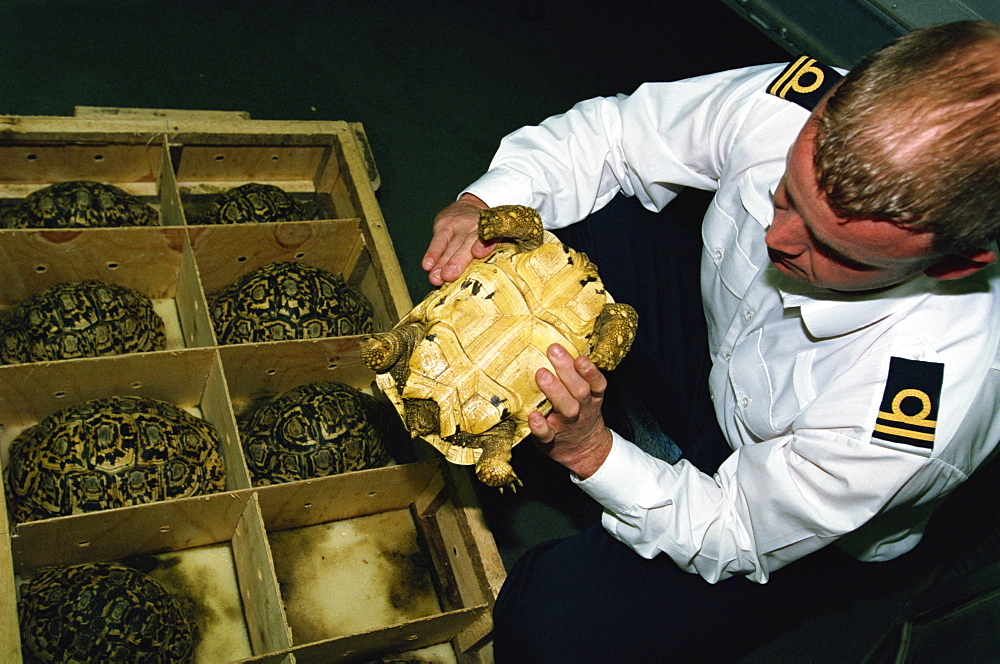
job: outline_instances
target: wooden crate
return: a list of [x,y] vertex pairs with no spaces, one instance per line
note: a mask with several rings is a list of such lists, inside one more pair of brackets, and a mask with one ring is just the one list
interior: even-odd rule
[[[73,118],[0,116],[0,207],[52,182],[83,178],[113,183],[147,201],[159,211],[159,227],[68,230],[0,230],[0,312],[55,282],[93,277],[130,286],[149,296],[167,324],[167,350],[119,356],[0,366],[0,466],[6,467],[6,450],[19,432],[71,403],[116,394],[134,394],[166,400],[207,419],[219,430],[227,473],[227,490],[213,495],[9,525],[4,501],[0,501],[0,662],[21,662],[16,603],[18,584],[42,565],[125,559],[147,561],[166,585],[195,599],[205,634],[198,661],[356,661],[431,646],[435,656],[462,662],[490,661],[491,608],[505,574],[494,541],[483,520],[468,473],[435,457],[419,462],[400,425],[392,432],[396,466],[268,487],[252,487],[240,447],[235,417],[251,402],[314,380],[337,380],[371,392],[375,375],[359,360],[358,336],[218,346],[207,310],[207,294],[271,260],[299,260],[339,273],[375,305],[376,329],[390,329],[412,306],[374,191],[380,183],[362,126],[353,122],[255,121],[241,113],[80,107]],[[299,576],[303,569],[323,570],[324,551],[352,533],[399,531],[395,544],[379,543],[399,578],[380,584],[376,576],[359,585],[403,605],[396,583],[432,591],[409,611],[341,627],[303,620],[319,606]],[[213,194],[246,181],[276,184],[304,201],[312,212],[309,221],[225,226],[198,225],[198,215]],[[356,579],[372,569],[375,553],[358,553]],[[357,585],[332,576],[324,581],[333,588]],[[218,570],[205,590],[201,580],[206,567]],[[381,540],[364,536],[367,547]],[[322,609],[336,609],[337,597]]]

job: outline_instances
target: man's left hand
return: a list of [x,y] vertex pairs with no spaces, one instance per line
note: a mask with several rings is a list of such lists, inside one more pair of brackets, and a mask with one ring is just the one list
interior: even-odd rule
[[610,452],[612,441],[611,431],[605,426],[601,410],[607,381],[603,374],[587,356],[580,356],[574,359],[561,345],[553,344],[547,350],[547,356],[556,373],[541,367],[536,373],[536,382],[554,408],[546,417],[535,411],[528,416],[528,424],[542,452],[567,468],[583,480],[590,477],[603,463]]

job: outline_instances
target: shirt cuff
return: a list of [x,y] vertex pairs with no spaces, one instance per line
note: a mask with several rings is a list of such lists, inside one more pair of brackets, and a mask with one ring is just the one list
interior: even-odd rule
[[651,505],[658,502],[665,492],[664,480],[676,475],[672,466],[647,454],[612,430],[613,443],[608,456],[598,470],[585,481],[570,473],[571,480],[610,512],[621,515],[634,514],[639,505]]
[[488,171],[472,184],[462,190],[462,193],[469,193],[478,197],[490,206],[505,205],[521,205],[532,206],[534,202],[532,180],[526,175],[506,166],[497,166]]

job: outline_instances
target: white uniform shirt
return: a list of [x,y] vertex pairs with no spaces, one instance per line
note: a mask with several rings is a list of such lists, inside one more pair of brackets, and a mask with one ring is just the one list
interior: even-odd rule
[[[1000,437],[1000,364],[996,357],[1000,327],[1000,271],[992,266],[962,280],[941,282],[922,276],[877,295],[846,295],[800,285],[780,275],[768,260],[763,236],[773,217],[772,194],[784,170],[787,153],[810,112],[764,91],[783,67],[761,66],[670,83],[645,84],[632,95],[589,100],[536,126],[521,129],[505,138],[487,173],[466,190],[490,204],[524,204],[537,208],[550,229],[580,221],[621,191],[653,210],[663,209],[682,185],[717,191],[703,222],[701,284],[713,361],[710,388],[720,423],[734,452],[713,477],[702,473],[684,459],[672,466],[648,455],[615,433],[611,454],[596,474],[578,484],[605,507],[603,524],[610,533],[647,558],[666,552],[682,568],[714,581],[738,573],[763,583],[771,571],[835,541],[860,559],[892,559],[916,545],[931,509],[986,459]],[[872,436],[885,389],[891,356],[945,364],[933,450],[884,442]]]

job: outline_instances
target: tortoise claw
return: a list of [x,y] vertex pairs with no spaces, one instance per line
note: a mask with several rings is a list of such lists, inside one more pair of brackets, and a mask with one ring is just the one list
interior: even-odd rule
[[514,481],[507,485],[502,485],[497,487],[499,493],[503,493],[505,488],[510,488],[512,493],[516,493],[519,486],[523,486],[523,482],[514,475]]

